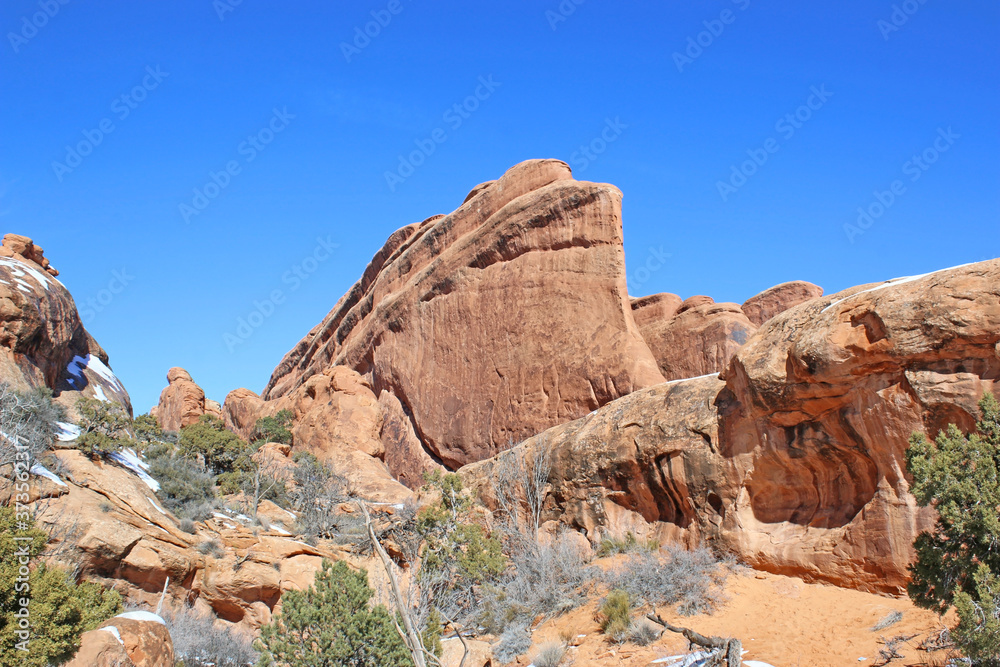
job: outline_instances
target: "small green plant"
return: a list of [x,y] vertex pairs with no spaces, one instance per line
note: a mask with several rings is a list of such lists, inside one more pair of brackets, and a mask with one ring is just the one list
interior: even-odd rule
[[637,620],[631,624],[628,630],[628,641],[641,646],[647,646],[658,640],[662,633],[650,623],[643,620]]
[[[35,563],[47,543],[47,535],[35,527],[32,519],[17,515],[13,507],[0,506],[0,644],[5,648],[0,654],[0,667],[46,667],[50,664],[60,664],[71,658],[78,647],[80,635],[121,611],[122,601],[118,593],[89,582],[77,584],[61,569],[37,562],[25,579],[20,570],[22,557]],[[16,645],[29,637],[20,626],[17,614],[22,608],[19,600],[30,590],[30,640],[27,651],[16,650]]]
[[219,542],[215,540],[208,540],[201,543],[197,546],[197,549],[201,554],[211,556],[215,558],[220,558],[225,554],[224,550]]
[[632,607],[629,594],[621,589],[616,589],[609,592],[599,609],[600,626],[603,633],[615,642],[623,642],[627,637],[631,622],[631,615]]
[[375,591],[369,587],[367,571],[354,572],[342,560],[334,564],[324,560],[312,586],[304,591],[288,591],[282,598],[281,612],[274,617],[271,623],[263,627],[258,645],[261,656],[258,664],[262,667],[349,665],[356,667],[412,667],[412,659],[394,625],[393,618],[384,606],[370,604]]
[[623,554],[639,552],[652,552],[657,550],[661,547],[659,541],[652,539],[644,541],[638,540],[634,534],[630,531],[620,538],[611,536],[603,538],[600,543],[597,550],[597,556],[602,558],[617,554]]
[[965,435],[952,423],[931,442],[921,433],[913,433],[907,453],[907,466],[914,479],[911,491],[921,505],[933,505],[939,514],[934,531],[921,533],[914,543],[918,560],[910,567],[912,580],[908,587],[909,595],[917,605],[943,613],[954,605],[959,622],[952,632],[956,644],[976,666],[992,667],[1000,664],[1000,551],[995,544],[1000,531],[1000,422],[1000,404],[992,393],[986,392],[979,403],[980,415],[976,433]]
[[237,461],[249,457],[249,448],[246,442],[227,429],[221,419],[210,415],[202,415],[198,422],[182,428],[178,440],[178,448],[181,454],[191,457],[200,457],[209,471],[216,475],[233,472],[237,467]]
[[215,507],[215,489],[212,475],[199,460],[175,452],[158,456],[149,459],[149,474],[161,485],[157,495],[162,501],[165,508],[182,518],[198,521],[208,518]]
[[138,443],[130,436],[131,418],[122,406],[116,403],[81,397],[77,402],[76,407],[79,418],[77,423],[81,432],[76,441],[78,449],[92,458],[106,457],[125,448],[135,448]]
[[285,444],[292,444],[293,436],[289,427],[292,423],[293,415],[291,411],[286,409],[280,411],[272,417],[265,417],[258,419],[255,423],[252,441],[265,443],[270,442],[275,442]]

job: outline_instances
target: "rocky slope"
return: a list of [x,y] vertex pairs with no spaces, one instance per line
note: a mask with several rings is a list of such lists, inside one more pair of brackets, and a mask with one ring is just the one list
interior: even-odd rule
[[[634,392],[581,419],[549,429],[519,445],[527,451],[549,447],[553,461],[552,490],[547,516],[585,531],[593,540],[620,522],[636,521],[664,538],[708,542],[732,552],[757,568],[863,589],[900,593],[904,590],[914,537],[933,523],[932,510],[918,507],[908,491],[904,454],[911,432],[935,433],[951,421],[969,429],[974,423],[977,402],[984,391],[995,391],[1000,372],[1000,259],[913,277],[853,288],[832,296],[808,300],[766,321],[737,353],[722,375],[680,380]],[[492,460],[465,467],[461,473],[489,499]]]
[[85,329],[69,292],[55,277],[58,273],[43,256],[43,250],[26,237],[7,233],[0,248],[0,379],[18,389],[46,387],[54,392],[56,400],[71,410],[80,396],[118,402],[131,412],[131,405],[127,391],[109,367],[108,355]]

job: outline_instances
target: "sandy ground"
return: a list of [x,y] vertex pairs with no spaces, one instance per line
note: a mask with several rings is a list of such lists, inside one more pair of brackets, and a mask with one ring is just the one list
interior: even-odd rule
[[[892,666],[945,664],[947,655],[943,652],[932,654],[916,649],[922,640],[954,623],[954,619],[916,608],[909,600],[886,597],[819,584],[809,584],[794,578],[742,569],[728,577],[725,589],[728,602],[713,614],[682,617],[666,609],[657,610],[665,620],[704,634],[740,638],[747,652],[743,660],[756,660],[778,667],[813,667],[884,664],[879,659],[880,639],[916,635],[897,650],[904,657],[890,662]],[[539,645],[571,636],[580,644],[569,649],[565,663],[578,667],[594,665],[646,666],[659,658],[687,652],[687,642],[682,636],[667,632],[654,644],[643,648],[629,643],[619,646],[606,642],[595,618],[598,600],[542,625],[533,634],[535,645],[527,657],[532,657]],[[882,631],[871,631],[874,625],[893,611],[903,612],[903,620]],[[527,658],[523,658],[517,665],[528,665]]]

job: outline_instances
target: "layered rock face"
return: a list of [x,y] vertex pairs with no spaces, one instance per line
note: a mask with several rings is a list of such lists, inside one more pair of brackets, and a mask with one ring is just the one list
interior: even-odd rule
[[72,410],[79,395],[119,403],[131,413],[131,406],[128,394],[108,365],[108,355],[85,329],[69,292],[55,277],[56,272],[42,254],[42,250],[26,237],[7,234],[0,249],[0,379],[19,389],[46,387],[53,391],[58,401]]
[[694,296],[682,301],[675,294],[659,294],[632,301],[634,316],[642,336],[652,352],[665,379],[670,380],[696,377],[718,372],[725,368],[734,354],[749,338],[757,327],[746,316],[739,305],[730,303],[716,303],[708,296]]
[[750,321],[758,327],[771,318],[792,307],[823,295],[823,289],[816,285],[803,281],[794,281],[778,285],[752,297],[742,304],[741,309]]
[[197,422],[203,414],[208,414],[221,418],[221,406],[215,401],[207,400],[201,387],[195,383],[188,372],[182,368],[175,367],[169,370],[167,376],[168,385],[161,393],[158,404],[149,412],[156,418],[159,425],[164,431],[178,431],[183,427]]
[[[932,525],[933,511],[915,506],[905,473],[905,452],[910,434],[917,430],[933,435],[951,421],[967,429],[974,425],[977,401],[986,390],[997,393],[1000,374],[1000,259],[853,289],[829,297],[813,298],[768,320],[735,355],[723,375],[672,382],[633,393],[580,420],[548,430],[520,445],[527,451],[548,446],[553,461],[552,490],[547,516],[585,530],[593,539],[633,518],[666,538],[708,542],[732,551],[755,567],[869,590],[903,592],[915,536]],[[462,474],[488,498],[492,460],[463,468]]]
[[413,479],[424,465],[439,462],[452,468],[490,456],[532,434],[583,415],[619,397],[664,380],[634,321],[625,283],[620,193],[614,186],[574,181],[567,164],[550,159],[518,164],[497,181],[479,185],[457,211],[398,230],[374,258],[358,283],[339,301],[327,317],[282,360],[262,397],[269,403],[288,396],[332,366],[347,366],[365,377],[383,410],[382,438],[391,472]]
[[[282,410],[289,410],[293,416],[292,431],[296,450],[311,452],[350,482],[355,491],[363,497],[382,502],[401,503],[413,495],[407,488],[394,479],[385,463],[386,453],[382,440],[386,412],[376,398],[368,381],[355,371],[343,366],[335,366],[313,376],[286,396],[267,402],[248,390],[242,389],[231,392],[224,403],[223,418],[230,429],[245,438],[251,437],[255,421],[264,416],[272,416]],[[423,462],[418,458],[405,462],[404,468],[411,469],[415,484],[422,483]]]

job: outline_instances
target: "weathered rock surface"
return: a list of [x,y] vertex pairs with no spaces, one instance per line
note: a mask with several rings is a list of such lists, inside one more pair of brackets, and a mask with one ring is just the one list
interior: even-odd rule
[[[367,379],[345,366],[335,366],[313,376],[286,396],[266,402],[244,388],[230,393],[225,402],[223,413],[227,426],[245,438],[250,437],[256,420],[264,416],[272,416],[282,410],[289,410],[293,416],[292,432],[295,451],[311,452],[349,481],[354,489],[365,498],[382,502],[403,502],[412,495],[411,491],[395,480],[385,463],[386,453],[381,439],[385,420],[386,411],[375,396]],[[413,470],[414,479],[420,479],[418,473],[434,465],[429,460],[425,468],[420,468],[421,459],[415,458],[406,462]]]
[[80,649],[66,667],[121,667],[128,664],[137,667],[174,667],[174,654],[172,640],[164,622],[159,616],[146,612],[129,612],[109,619],[97,628],[82,635]]
[[164,431],[178,431],[183,427],[196,423],[204,413],[219,417],[221,413],[221,409],[216,402],[206,400],[204,392],[200,386],[195,383],[188,372],[182,368],[174,367],[167,372],[168,385],[161,393],[158,404],[149,412],[156,418],[159,425]]
[[749,338],[756,328],[737,304],[715,302],[708,296],[694,296],[682,301],[674,294],[658,294],[631,301],[637,325],[645,341],[656,359],[663,377],[668,380],[696,377],[722,371],[735,353]]
[[[724,375],[673,382],[632,393],[579,420],[553,428],[521,444],[526,451],[548,445],[553,460],[552,491],[545,516],[585,530],[593,540],[622,522],[639,519],[664,538],[709,542],[736,554],[754,567],[867,590],[903,592],[915,536],[932,525],[933,511],[915,506],[905,472],[905,452],[910,433],[921,430],[933,435],[950,421],[971,429],[982,392],[1000,390],[1000,259],[852,289],[831,296],[809,300],[768,320],[736,354]],[[463,468],[462,475],[488,499],[492,459]]]
[[[111,461],[94,461],[72,448],[52,452],[61,484],[41,477],[31,479],[41,501],[36,506],[38,525],[52,536],[50,551],[52,561],[90,580],[113,586],[133,603],[153,610],[168,579],[167,600],[168,606],[190,605],[252,630],[269,621],[283,591],[308,587],[323,558],[340,559],[346,554],[338,546],[310,546],[292,537],[296,516],[264,500],[258,511],[269,520],[269,528],[254,527],[246,516],[222,509],[207,520],[196,524],[194,534],[180,530],[178,518],[163,510],[152,488],[133,472]],[[0,503],[9,500],[14,488],[0,479]]]
[[496,182],[480,185],[457,211],[405,227],[392,235],[355,285],[277,367],[262,398],[271,401],[290,395],[316,375],[334,366],[346,366],[367,377],[375,396],[387,391],[400,405],[397,414],[408,421],[389,430],[398,434],[411,430],[431,458],[452,467],[487,457],[532,434],[587,413],[634,390],[659,383],[663,379],[634,322],[625,283],[620,192],[614,186],[574,181],[565,162],[537,159],[513,167]]
[[53,391],[58,401],[71,410],[80,396],[118,402],[131,412],[128,393],[108,366],[108,356],[84,328],[75,304],[67,289],[54,276],[55,272],[42,255],[42,250],[26,237],[7,234],[0,250],[0,380],[20,389],[47,387]]
[[809,300],[823,296],[823,289],[816,285],[803,281],[794,281],[781,284],[766,290],[752,297],[743,303],[741,309],[754,324],[758,327],[776,315],[792,307]]

